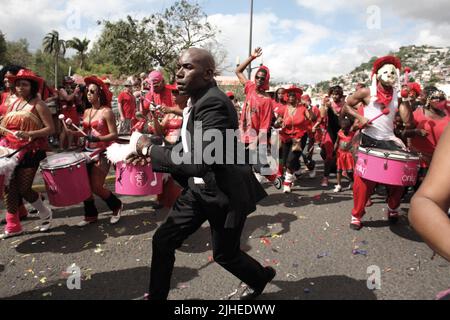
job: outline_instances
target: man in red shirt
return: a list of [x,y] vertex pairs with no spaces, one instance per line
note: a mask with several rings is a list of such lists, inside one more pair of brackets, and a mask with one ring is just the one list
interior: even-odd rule
[[[263,173],[269,181],[274,182],[277,188],[281,186],[281,181],[276,181],[278,175],[268,172],[267,150],[268,136],[272,122],[273,112],[273,100],[266,91],[269,89],[270,73],[268,67],[262,66],[258,69],[255,77],[255,81],[248,80],[245,76],[243,72],[251,62],[262,55],[262,48],[256,48],[252,54],[247,60],[237,67],[236,72],[241,84],[245,86],[244,90],[246,97],[240,119],[241,142],[246,145],[246,149],[250,154],[258,150],[258,157],[256,161],[252,158],[251,163],[258,174]],[[257,175],[260,181],[262,178]]]
[[146,116],[149,112],[151,105],[158,106],[173,107],[173,99],[171,90],[165,85],[165,81],[163,75],[160,71],[152,71],[148,77],[145,81],[150,85],[150,90],[145,96],[141,105],[142,109],[141,112]]
[[133,84],[130,80],[127,80],[124,85],[125,85],[125,89],[119,94],[118,99],[118,108],[120,116],[119,134],[130,134],[131,128],[134,124],[135,115],[136,111],[136,99],[133,94],[132,90]]

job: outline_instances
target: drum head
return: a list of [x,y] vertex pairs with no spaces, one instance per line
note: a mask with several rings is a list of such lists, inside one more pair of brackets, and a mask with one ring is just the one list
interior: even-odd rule
[[71,152],[73,153],[61,153],[53,155],[48,157],[42,161],[40,167],[43,169],[56,169],[69,167],[85,161],[85,157],[81,154],[79,153],[75,153]]
[[0,147],[0,158],[7,156],[11,153],[10,150],[4,147]]
[[366,154],[372,155],[377,157],[390,159],[395,160],[419,160],[419,156],[417,154],[404,151],[396,150],[391,150],[376,148],[367,148],[359,147],[358,150],[359,151]]
[[120,136],[119,135],[118,140],[120,140],[124,141],[129,142],[131,138],[131,135],[123,135],[125,136]]

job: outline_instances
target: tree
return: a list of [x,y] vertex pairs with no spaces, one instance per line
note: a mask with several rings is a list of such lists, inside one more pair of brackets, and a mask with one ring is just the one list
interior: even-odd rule
[[69,48],[75,49],[77,52],[78,57],[80,61],[79,69],[83,70],[85,65],[86,54],[90,42],[91,41],[85,38],[82,41],[78,38],[74,37],[73,39],[69,40],[66,42],[66,46]]
[[217,31],[211,24],[207,22],[207,15],[197,3],[192,4],[185,0],[176,1],[174,5],[167,9],[162,13],[154,14],[150,17],[149,22],[150,27],[149,32],[150,54],[158,63],[162,67],[174,76],[176,71],[176,60],[180,52],[190,47],[206,45],[207,43],[215,38]]
[[17,41],[8,41],[6,45],[7,49],[5,59],[5,64],[13,64],[20,65],[25,67],[29,67],[32,62],[33,57],[29,50],[29,42],[25,39],[20,39]]
[[58,75],[59,61],[60,57],[64,57],[66,50],[66,42],[59,38],[59,34],[55,29],[49,33],[44,37],[43,42],[44,52],[48,53],[52,55],[54,59],[54,68],[55,72],[54,73],[55,81],[54,86],[57,87],[58,83]]
[[[167,73],[174,77],[176,70],[176,60],[182,50],[194,46],[214,46],[214,40],[217,32],[206,20],[207,16],[198,4],[192,4],[185,0],[181,0],[161,13],[154,14],[139,21],[128,15],[126,19],[114,22],[106,21],[98,22],[105,26],[99,39],[94,45],[89,58],[96,64],[110,63],[119,67],[120,71],[125,74],[134,74],[151,69],[157,66],[164,68]],[[217,57],[223,56],[220,47],[216,45]]]
[[117,66],[120,72],[124,74],[133,74],[148,70],[154,67],[153,59],[149,53],[151,49],[149,48],[147,27],[148,19],[144,19],[141,21],[134,20],[132,17],[128,16],[125,20],[120,20],[116,22],[105,21],[100,22],[104,27],[99,40],[95,43],[90,55],[91,61],[97,65],[108,64]]
[[0,65],[6,65],[7,43],[6,42],[6,40],[4,34],[0,31]]

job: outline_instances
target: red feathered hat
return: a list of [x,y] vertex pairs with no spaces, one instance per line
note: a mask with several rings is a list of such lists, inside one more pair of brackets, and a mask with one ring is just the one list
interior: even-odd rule
[[42,90],[44,82],[44,79],[34,74],[31,70],[27,69],[21,69],[17,74],[16,76],[11,76],[7,77],[10,83],[14,83],[18,80],[22,80],[20,79],[32,81],[38,84],[39,90],[40,91]]
[[380,58],[375,61],[373,67],[372,72],[372,76],[376,74],[377,74],[378,70],[382,68],[383,66],[387,64],[391,64],[395,66],[396,68],[400,70],[401,68],[401,62],[399,58],[394,56],[386,56]]
[[113,95],[106,84],[99,78],[95,76],[92,76],[84,78],[84,81],[87,87],[88,86],[91,84],[94,84],[98,86],[101,91],[105,94],[107,102],[109,107],[111,107],[111,103],[112,101]]

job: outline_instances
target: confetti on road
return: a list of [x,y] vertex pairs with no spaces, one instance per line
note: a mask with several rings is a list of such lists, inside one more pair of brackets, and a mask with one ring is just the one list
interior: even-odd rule
[[353,251],[352,249],[352,254],[355,255],[362,255],[367,256],[367,252],[366,250],[354,249]]
[[47,297],[52,296],[52,292],[46,292],[42,294],[43,297]]
[[180,283],[177,287],[177,289],[185,289],[190,287],[188,284],[184,283]]
[[47,282],[47,278],[45,277],[41,278],[39,281],[41,282],[39,283],[45,284]]
[[233,292],[226,296],[228,297],[225,298],[230,299],[237,294],[238,290],[239,289],[235,289]]
[[265,237],[262,237],[260,242],[266,246],[270,246],[271,245],[271,241]]
[[323,252],[325,253],[321,253],[317,255],[317,257],[318,259],[329,256],[328,252]]

